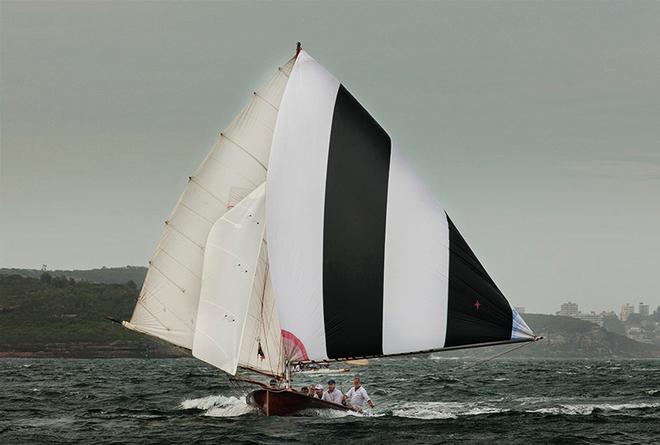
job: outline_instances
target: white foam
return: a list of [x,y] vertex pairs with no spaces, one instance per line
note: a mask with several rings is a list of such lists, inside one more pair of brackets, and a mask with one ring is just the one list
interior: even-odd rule
[[307,409],[300,412],[299,414],[305,416],[312,416],[328,418],[340,418],[350,416],[365,417],[374,416],[380,416],[370,413],[366,412],[346,411],[330,409]]
[[461,416],[468,416],[506,412],[510,409],[505,409],[494,406],[485,406],[473,403],[451,402],[403,402],[391,411],[394,416],[427,420],[432,419],[455,419]]
[[556,414],[577,415],[591,415],[596,409],[604,411],[617,411],[633,409],[649,408],[660,407],[660,403],[626,403],[622,404],[561,404],[557,406],[536,409],[527,412],[540,413]]
[[448,356],[440,354],[431,354],[429,357],[429,359],[434,360],[459,360],[461,357],[452,356]]
[[254,411],[254,409],[247,404],[244,398],[230,397],[219,395],[213,395],[195,399],[190,399],[182,401],[180,405],[182,409],[196,409],[205,411],[204,415],[214,417],[234,417],[243,415]]

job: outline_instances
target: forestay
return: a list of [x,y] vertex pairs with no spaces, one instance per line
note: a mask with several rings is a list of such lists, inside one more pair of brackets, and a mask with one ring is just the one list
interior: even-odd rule
[[274,135],[267,179],[266,215],[271,274],[286,349],[293,360],[318,360],[398,354],[483,344],[533,340],[532,332],[512,308],[479,262],[441,206],[423,185],[388,134],[332,75],[306,53],[301,52],[293,69],[281,103]]
[[295,59],[291,59],[266,84],[256,91],[249,102],[221,135],[209,154],[188,181],[187,186],[167,221],[150,262],[146,278],[130,322],[123,322],[128,328],[157,337],[184,348],[192,349],[200,293],[205,245],[210,231],[215,222],[265,180],[274,126],[280,101]]

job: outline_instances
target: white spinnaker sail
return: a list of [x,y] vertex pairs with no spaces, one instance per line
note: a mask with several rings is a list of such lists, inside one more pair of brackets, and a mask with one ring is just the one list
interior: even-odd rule
[[192,350],[193,356],[209,363],[233,375],[237,368],[243,334],[255,277],[259,261],[259,254],[263,240],[265,221],[265,184],[262,184],[223,216],[214,224],[206,243],[200,296]]
[[276,376],[284,375],[285,365],[279,319],[271,283],[268,259],[267,243],[263,241],[259,256],[259,260],[255,277],[242,339],[239,358],[239,366],[245,368]]
[[184,191],[167,221],[149,265],[148,272],[130,322],[123,322],[127,328],[151,335],[185,348],[192,349],[194,330],[200,293],[205,243],[212,226],[229,209],[265,181],[273,131],[275,125],[279,104],[295,60],[293,57],[286,65],[282,66],[269,81],[254,93],[253,97],[222,134],[206,158],[190,178]]

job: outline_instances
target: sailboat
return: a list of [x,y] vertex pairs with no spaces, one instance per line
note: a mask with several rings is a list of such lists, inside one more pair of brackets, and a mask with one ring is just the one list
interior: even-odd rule
[[314,399],[292,389],[291,366],[414,354],[539,340],[502,294],[439,203],[414,172],[401,149],[348,90],[333,75],[298,45],[295,55],[262,86],[218,138],[210,153],[188,180],[185,190],[165,223],[131,319],[122,323],[126,328],[155,337],[191,351],[193,356],[235,376],[252,371],[278,380],[277,388],[262,384],[246,398],[267,415],[290,415],[307,408],[347,410],[346,406]]

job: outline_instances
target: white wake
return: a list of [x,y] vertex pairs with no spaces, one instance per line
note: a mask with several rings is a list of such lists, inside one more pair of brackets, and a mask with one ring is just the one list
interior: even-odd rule
[[254,411],[254,409],[247,404],[244,398],[239,398],[231,396],[213,395],[205,397],[185,400],[180,403],[181,408],[187,410],[192,409],[199,410],[203,410],[205,416],[218,417],[234,417],[243,415]]

